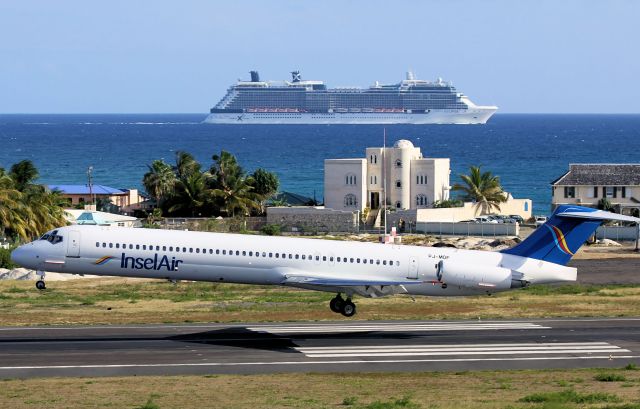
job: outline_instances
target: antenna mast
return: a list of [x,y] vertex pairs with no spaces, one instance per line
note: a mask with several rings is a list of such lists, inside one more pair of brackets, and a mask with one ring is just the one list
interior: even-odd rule
[[386,203],[387,199],[386,192],[386,128],[383,128],[383,140],[382,163],[382,170],[383,192],[383,207],[382,205],[384,228],[384,235],[385,241],[387,236],[387,230]]

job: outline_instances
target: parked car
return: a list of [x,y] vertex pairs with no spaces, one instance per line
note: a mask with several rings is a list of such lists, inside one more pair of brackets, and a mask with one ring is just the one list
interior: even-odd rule
[[516,223],[516,220],[509,216],[503,215],[499,215],[495,216],[499,219],[499,224],[500,222],[505,223],[512,224]]
[[493,218],[490,218],[490,216],[480,216],[475,218],[479,223],[491,223],[496,224],[499,222]]
[[524,218],[519,215],[509,215],[509,217],[517,222],[517,223],[522,224],[524,223]]
[[535,216],[535,223],[536,227],[540,226],[547,222],[548,219],[547,216]]
[[475,223],[475,224],[479,223],[479,221],[475,219],[470,219],[468,220],[463,220],[458,222],[461,223]]

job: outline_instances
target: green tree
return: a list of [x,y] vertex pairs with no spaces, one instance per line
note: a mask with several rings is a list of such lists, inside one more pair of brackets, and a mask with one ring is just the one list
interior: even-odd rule
[[218,204],[221,210],[225,212],[227,216],[235,216],[238,212],[243,215],[247,215],[254,209],[260,209],[260,196],[253,191],[255,182],[252,177],[247,177],[234,156],[228,152],[222,151],[220,155],[213,155],[212,158],[214,162],[210,169],[210,178],[211,196]]
[[24,240],[32,239],[37,237],[46,231],[66,224],[63,208],[66,202],[58,192],[50,192],[44,186],[34,183],[39,173],[31,161],[23,160],[13,165],[8,174],[0,167],[0,227],[5,235],[14,238],[18,237]]
[[615,208],[614,207],[609,199],[605,197],[603,197],[598,201],[597,206],[598,209],[607,211],[611,211]]
[[176,183],[176,175],[170,165],[161,160],[154,160],[151,165],[147,165],[149,170],[143,177],[143,184],[147,193],[155,199],[158,207],[162,207],[164,202],[172,193]]
[[279,186],[279,180],[277,175],[264,169],[260,168],[256,170],[251,176],[253,180],[253,192],[261,196],[265,199],[270,197],[275,194],[278,190]]
[[490,213],[492,209],[500,210],[499,204],[507,201],[507,196],[501,186],[499,177],[494,175],[490,171],[482,172],[480,166],[471,166],[470,171],[468,175],[461,174],[460,177],[463,183],[454,185],[453,188],[454,191],[462,192],[462,199],[467,200],[474,201],[482,214],[486,214]]

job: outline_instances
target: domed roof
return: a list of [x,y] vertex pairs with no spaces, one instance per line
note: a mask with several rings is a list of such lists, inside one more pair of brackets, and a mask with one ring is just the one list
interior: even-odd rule
[[394,145],[394,148],[412,148],[415,146],[408,140],[401,139],[401,140],[396,141]]

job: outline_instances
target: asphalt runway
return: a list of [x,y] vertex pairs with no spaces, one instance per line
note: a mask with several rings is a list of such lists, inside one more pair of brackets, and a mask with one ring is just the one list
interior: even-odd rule
[[492,369],[607,367],[621,367],[631,363],[640,364],[640,319],[551,319],[518,321],[406,321],[384,322],[341,321],[337,322],[239,325],[172,325],[28,328],[0,327],[0,378],[67,376],[115,376],[189,374],[240,374],[294,372],[435,371],[454,371]]

